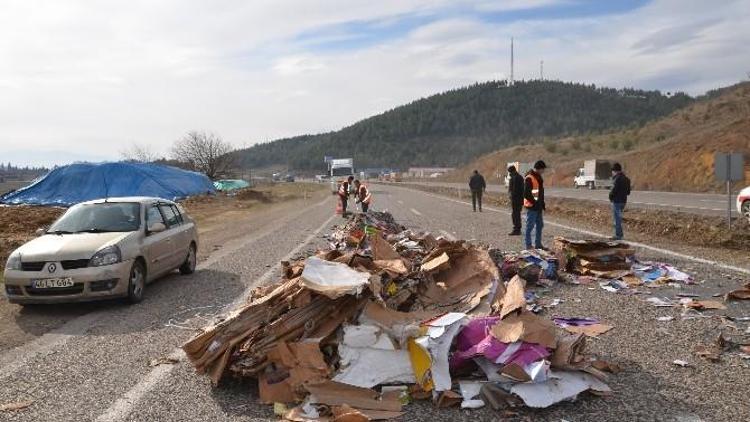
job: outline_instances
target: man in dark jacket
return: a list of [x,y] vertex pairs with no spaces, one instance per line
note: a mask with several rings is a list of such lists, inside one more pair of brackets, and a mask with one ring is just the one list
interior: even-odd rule
[[534,248],[539,249],[544,249],[542,243],[543,213],[545,209],[544,192],[543,180],[542,175],[547,167],[543,160],[539,160],[534,165],[533,169],[526,174],[524,185],[524,193],[523,204],[526,209],[527,214],[525,236],[525,246],[527,250],[532,248],[531,237],[531,233],[536,228]]
[[511,236],[521,235],[521,229],[522,225],[521,220],[521,210],[523,206],[524,188],[524,179],[518,172],[515,166],[511,166],[507,168],[509,181],[508,190],[512,213],[512,218],[513,230],[508,234]]
[[473,211],[476,212],[477,208],[477,202],[479,207],[479,211],[482,212],[482,196],[486,188],[486,183],[484,177],[475,169],[469,181],[469,186],[471,191],[472,197],[472,201]]
[[623,237],[622,218],[622,214],[626,205],[628,195],[630,194],[631,187],[631,183],[628,177],[623,173],[621,163],[616,163],[612,166],[613,186],[609,193],[609,199],[612,204],[613,216],[613,222],[615,234],[611,239],[614,240],[621,240]]

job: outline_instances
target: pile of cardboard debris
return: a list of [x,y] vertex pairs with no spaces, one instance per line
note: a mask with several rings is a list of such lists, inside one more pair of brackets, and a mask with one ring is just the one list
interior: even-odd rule
[[646,285],[651,287],[671,283],[678,283],[691,284],[693,280],[691,276],[665,263],[649,262],[638,261],[635,256],[635,249],[628,244],[620,241],[574,240],[559,237],[555,237],[553,249],[562,269],[571,274],[603,280],[608,280],[607,286],[614,291]]
[[257,378],[261,402],[273,403],[275,411],[285,419],[296,421],[319,420],[341,421],[390,419],[401,415],[409,400],[432,399],[437,405],[476,408],[488,405],[498,410],[520,405],[539,408],[570,399],[587,390],[602,395],[610,391],[605,383],[607,366],[584,354],[585,335],[563,332],[553,321],[526,310],[525,280],[516,274],[506,281],[485,247],[405,230],[387,213],[358,214],[329,236],[330,247],[306,259],[283,264],[283,277],[273,285],[258,287],[244,305],[182,347],[197,370],[208,375],[216,386],[226,376]]

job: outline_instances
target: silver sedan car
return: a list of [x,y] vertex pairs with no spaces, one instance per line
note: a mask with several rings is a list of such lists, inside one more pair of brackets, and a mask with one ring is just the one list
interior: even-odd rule
[[20,304],[74,302],[123,297],[132,302],[139,302],[143,297],[146,284],[176,269],[185,275],[195,272],[198,238],[195,223],[178,204],[164,199],[148,197],[124,197],[84,202],[69,208],[50,228],[38,230],[39,236],[10,253],[4,272],[5,292],[9,302]]

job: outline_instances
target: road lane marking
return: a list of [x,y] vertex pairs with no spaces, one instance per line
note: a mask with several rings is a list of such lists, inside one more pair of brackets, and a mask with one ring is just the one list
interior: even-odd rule
[[[109,422],[125,420],[132,412],[136,405],[164,379],[172,372],[177,365],[158,365],[122,396],[115,401],[106,411],[97,418],[95,422]],[[279,272],[281,268],[280,262],[290,260],[317,237],[320,233],[328,227],[337,215],[334,214],[276,264],[253,283],[246,288],[242,295],[224,309],[233,308],[246,301],[253,289],[259,285],[265,284],[271,277]],[[183,361],[185,357],[184,351],[178,346],[171,352],[170,357]]]
[[[18,346],[0,354],[0,380],[10,376],[34,358],[42,354],[47,354],[57,347],[62,346],[73,338],[85,335],[88,329],[102,320],[102,316],[111,316],[114,312],[105,309],[93,311],[72,319],[56,329],[44,334],[40,337],[27,343]],[[306,213],[309,209],[323,205],[331,199],[327,198],[317,203],[306,207],[288,219],[273,224],[265,231],[249,237],[233,247],[213,252],[206,260],[197,265],[196,270],[201,270],[207,268],[218,260],[241,249],[276,230],[277,226],[285,224],[290,220],[301,214]]]
[[413,208],[411,208],[410,211],[416,215],[418,216],[422,216],[422,213],[417,210]]
[[[641,243],[637,242],[627,241],[628,244],[644,249],[659,253],[663,255],[670,256],[695,262],[715,266],[727,270],[750,275],[750,269],[694,256]],[[563,224],[552,221],[545,220],[545,225],[552,226],[587,235],[602,238],[609,238],[609,236],[600,233]],[[465,205],[472,205],[468,202],[462,201],[417,190],[417,191],[434,198]],[[508,211],[486,206],[484,208],[491,211],[509,215],[512,214]]]

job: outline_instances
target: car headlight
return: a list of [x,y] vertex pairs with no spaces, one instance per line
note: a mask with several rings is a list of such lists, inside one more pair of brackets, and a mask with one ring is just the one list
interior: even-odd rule
[[12,254],[8,257],[7,262],[5,268],[9,270],[22,270],[21,258],[19,254],[15,253],[13,254]]
[[92,256],[89,262],[89,267],[98,267],[102,266],[111,265],[122,261],[121,252],[118,246],[114,245],[102,249]]

